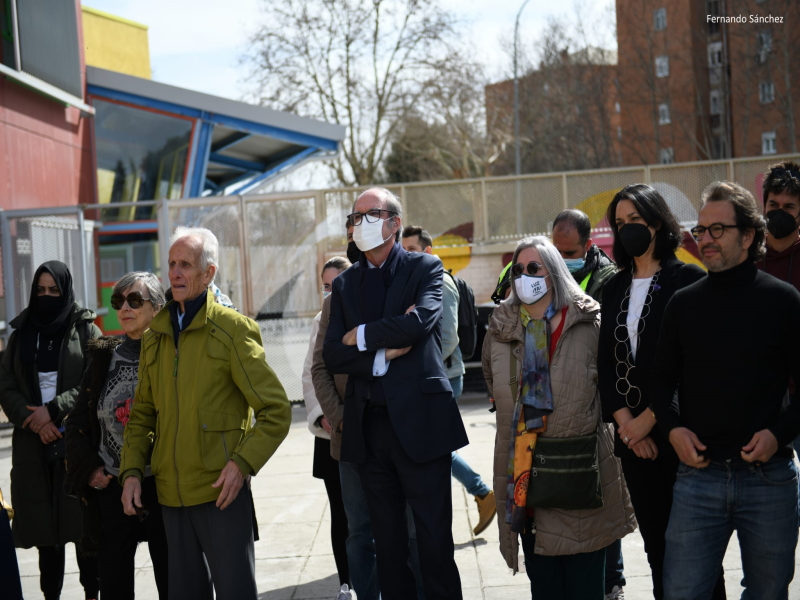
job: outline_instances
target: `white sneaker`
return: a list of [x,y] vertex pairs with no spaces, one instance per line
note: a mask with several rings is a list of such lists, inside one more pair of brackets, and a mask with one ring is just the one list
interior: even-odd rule
[[347,584],[342,584],[341,588],[336,597],[336,600],[352,600],[352,594]]
[[624,595],[624,589],[620,587],[615,585],[610,593],[605,594],[605,600],[624,600],[625,596]]

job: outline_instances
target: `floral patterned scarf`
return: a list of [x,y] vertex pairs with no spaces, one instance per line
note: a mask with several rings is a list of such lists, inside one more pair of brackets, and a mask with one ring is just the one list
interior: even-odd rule
[[528,513],[526,502],[534,451],[538,434],[547,430],[547,417],[553,410],[553,402],[549,367],[551,331],[550,320],[556,311],[550,306],[542,320],[532,319],[523,306],[520,306],[520,315],[522,323],[526,330],[521,377],[518,377],[519,387],[513,415],[512,425],[513,433],[510,444],[506,509],[506,521],[514,532],[521,533],[524,529]]

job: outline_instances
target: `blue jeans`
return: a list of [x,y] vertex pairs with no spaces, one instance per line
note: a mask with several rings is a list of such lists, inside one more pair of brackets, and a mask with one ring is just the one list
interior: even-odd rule
[[[480,475],[475,472],[466,461],[455,452],[452,452],[451,457],[452,461],[451,468],[451,472],[453,477],[466,488],[468,494],[475,496],[484,496],[492,490],[482,479]],[[460,376],[449,379],[453,392],[454,399],[457,401],[462,392],[463,386],[463,376]]]
[[753,464],[737,459],[712,462],[706,469],[696,469],[680,463],[673,491],[673,505],[666,535],[666,551],[664,569],[665,600],[678,600],[711,597],[732,531],[737,530],[741,552],[745,589],[742,595],[743,600],[766,598],[778,600],[788,598],[788,587],[794,575],[794,559],[798,536],[798,473],[792,458],[774,457],[765,464]]
[[614,586],[622,588],[627,584],[624,575],[624,567],[621,543],[620,538],[605,548],[605,592],[610,594]]
[[339,462],[339,467],[342,491],[342,498],[348,522],[349,533],[346,543],[346,549],[351,581],[353,587],[359,599],[376,600],[380,599],[376,562],[375,546],[369,512],[366,500],[356,464],[345,462]]

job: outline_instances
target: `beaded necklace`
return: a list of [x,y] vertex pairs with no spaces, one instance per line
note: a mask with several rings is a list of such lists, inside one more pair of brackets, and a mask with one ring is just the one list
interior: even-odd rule
[[[631,384],[628,378],[635,367],[632,352],[629,345],[629,333],[627,323],[628,310],[635,273],[634,273],[620,306],[614,334],[616,342],[614,353],[617,363],[615,368],[617,377],[616,389],[619,394],[625,397],[627,406],[632,409],[637,408],[641,401],[641,391],[639,387]],[[645,329],[645,319],[649,315],[653,292],[658,288],[657,284],[660,272],[660,268],[654,275],[649,285],[637,326],[637,334],[640,338]],[[635,404],[631,399],[635,397]]]

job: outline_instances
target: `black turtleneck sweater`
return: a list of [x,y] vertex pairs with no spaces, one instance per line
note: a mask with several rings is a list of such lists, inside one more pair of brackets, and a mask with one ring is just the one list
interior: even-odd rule
[[[782,413],[782,403],[791,377],[800,382],[800,293],[792,286],[758,270],[752,261],[748,259],[739,265],[723,272],[709,273],[707,277],[675,293],[665,311],[652,375],[653,403],[659,425],[667,436],[674,427],[688,427],[708,448],[704,456],[716,460],[742,457],[739,453],[757,431],[769,429],[779,442],[779,455],[792,457],[790,443],[800,432],[800,398],[794,397],[788,410]],[[674,392],[680,388],[679,407],[672,403]]]

